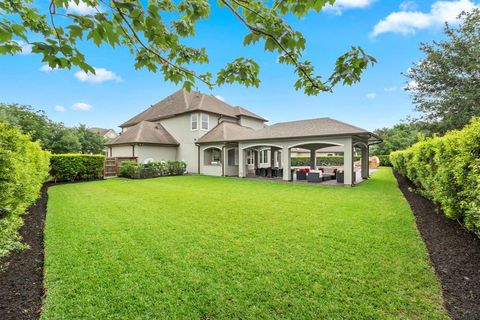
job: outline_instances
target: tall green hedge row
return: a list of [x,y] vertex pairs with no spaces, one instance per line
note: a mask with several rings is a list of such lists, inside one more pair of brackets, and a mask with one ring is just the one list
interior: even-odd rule
[[50,174],[54,181],[62,181],[93,180],[102,178],[103,176],[104,161],[105,157],[102,155],[74,154],[55,154],[51,156],[50,163],[51,167]]
[[461,130],[450,131],[444,137],[436,137],[424,140],[403,151],[394,152],[389,156],[395,170],[409,178],[413,183],[421,189],[424,195],[440,205],[448,217],[461,220],[469,230],[478,232],[480,228],[480,118],[474,118],[468,126]]
[[384,166],[391,167],[392,165],[390,160],[390,156],[388,155],[380,155],[376,156],[379,158],[379,164],[380,166]]
[[[323,164],[335,166],[343,166],[344,162],[344,157],[342,156],[322,156],[316,158],[317,164],[318,165],[323,165]],[[294,166],[310,166],[310,158],[308,157],[292,157],[291,160],[291,165]],[[354,157],[354,161],[356,161],[360,160],[360,157]]]
[[49,160],[49,153],[42,150],[38,142],[31,142],[28,136],[21,134],[18,129],[4,123],[0,123],[0,257],[4,256],[13,250],[21,248],[20,237],[17,232],[23,222],[20,216],[31,205],[36,201],[40,194],[41,187],[48,176]]

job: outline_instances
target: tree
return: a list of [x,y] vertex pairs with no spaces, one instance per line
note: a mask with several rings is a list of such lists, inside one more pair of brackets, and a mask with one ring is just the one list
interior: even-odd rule
[[[134,0],[51,0],[38,3],[33,0],[7,0],[0,3],[0,43],[0,54],[13,54],[21,51],[20,40],[31,44],[33,53],[40,54],[51,68],[71,68],[76,66],[86,72],[95,73],[95,69],[90,65],[78,46],[81,41],[89,41],[97,45],[126,46],[135,57],[135,68],[146,68],[153,72],[161,72],[166,80],[179,84],[189,90],[199,81],[211,88],[215,85],[237,83],[247,86],[259,86],[259,66],[252,58],[238,57],[217,72],[215,78],[210,72],[198,73],[193,69],[210,62],[205,48],[194,48],[184,44],[184,40],[195,35],[196,23],[209,17],[211,4],[206,0],[183,0],[179,1],[165,0],[148,1]],[[359,47],[354,47],[337,59],[333,72],[326,81],[316,74],[312,62],[301,59],[307,42],[301,32],[293,30],[285,19],[286,15],[301,18],[311,11],[319,12],[328,4],[333,4],[336,0],[277,0],[273,1],[251,0],[217,0],[219,6],[234,16],[249,32],[243,39],[244,46],[263,41],[264,50],[280,54],[277,62],[292,66],[297,78],[295,89],[302,89],[307,95],[315,95],[323,91],[330,91],[338,83],[349,85],[359,81],[363,71],[376,61]],[[79,5],[84,7],[84,14],[77,14],[72,8]]]
[[61,124],[56,124],[53,129],[51,143],[49,147],[49,151],[56,154],[73,153],[81,153],[82,145],[76,133],[76,130],[72,128],[67,128]]
[[411,94],[415,109],[423,114],[421,118],[432,130],[441,134],[449,130],[461,128],[467,124],[473,116],[480,116],[480,10],[476,9],[469,13],[462,13],[459,17],[462,21],[458,28],[453,28],[446,24],[444,30],[447,40],[443,41],[435,41],[431,44],[422,43],[420,49],[426,56],[412,67],[407,75],[409,82],[407,89]]
[[15,104],[8,104],[0,103],[0,121],[9,123],[14,126],[20,128],[23,134],[27,134],[31,137],[33,141],[39,141],[44,149],[48,145],[49,137],[51,130],[52,121],[47,117],[45,112],[41,110],[35,110],[30,106]]
[[392,151],[403,150],[418,142],[420,137],[425,134],[420,129],[416,124],[405,123],[395,124],[392,128],[383,128],[375,130],[374,133],[381,137],[383,140],[383,142],[373,147],[372,152],[373,155],[389,155]]
[[104,141],[101,137],[94,133],[88,130],[88,129],[84,124],[80,124],[75,130],[80,144],[81,146],[80,153],[87,154],[97,154],[102,153],[104,147],[103,145]]

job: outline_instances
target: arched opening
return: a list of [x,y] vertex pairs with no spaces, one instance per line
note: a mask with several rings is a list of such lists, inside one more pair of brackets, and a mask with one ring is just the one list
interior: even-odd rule
[[316,142],[309,142],[297,144],[291,146],[292,160],[292,167],[309,167],[309,169],[315,170],[319,167],[324,167],[337,166],[341,165],[340,158],[336,159],[334,158],[330,159],[322,157],[343,157],[344,152],[343,145],[321,141]]
[[277,145],[263,144],[256,144],[254,145],[250,145],[242,148],[242,152],[244,152],[244,161],[243,165],[245,166],[245,172],[247,177],[283,178],[282,147]]
[[369,147],[367,143],[361,142],[357,142],[353,144],[354,148],[354,161],[355,159],[354,166],[355,176],[357,176],[357,181],[368,179],[370,174],[369,161]]
[[204,165],[211,166],[219,166],[222,164],[221,149],[216,147],[211,147],[204,150]]

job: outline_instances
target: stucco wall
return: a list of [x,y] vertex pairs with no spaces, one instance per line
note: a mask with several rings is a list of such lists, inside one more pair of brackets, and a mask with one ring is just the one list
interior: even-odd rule
[[242,116],[240,116],[240,120],[239,123],[240,125],[252,128],[255,130],[258,130],[264,127],[264,122],[260,120],[248,117]]
[[113,145],[115,146],[111,146],[111,155],[109,151],[109,156],[114,157],[132,157],[133,155],[132,146],[130,145],[117,145],[119,146]]
[[138,158],[138,162],[144,162],[148,159],[153,159],[154,162],[166,161],[171,160],[176,160],[177,148],[168,146],[148,145],[144,145],[140,146],[135,146],[135,154]]
[[[176,159],[187,162],[187,171],[196,173],[198,170],[198,147],[195,145],[196,141],[208,131],[200,129],[201,125],[201,113],[198,113],[198,130],[191,130],[191,113],[188,113],[171,118],[162,120],[160,122],[165,128],[180,144],[177,150]],[[209,131],[218,124],[219,117],[209,113]]]

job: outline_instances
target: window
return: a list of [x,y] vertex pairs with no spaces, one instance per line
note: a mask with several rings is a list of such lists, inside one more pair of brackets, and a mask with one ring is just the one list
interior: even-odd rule
[[220,162],[221,158],[220,151],[219,149],[212,149],[212,161],[213,163]]
[[198,128],[198,114],[192,114],[191,117],[191,130],[197,130]]
[[228,165],[230,166],[234,166],[238,165],[238,149],[229,149],[228,152]]
[[261,152],[261,162],[264,163],[268,163],[268,151],[266,150],[262,151]]
[[202,114],[201,117],[201,129],[204,130],[208,130],[209,128],[209,115],[207,114]]

